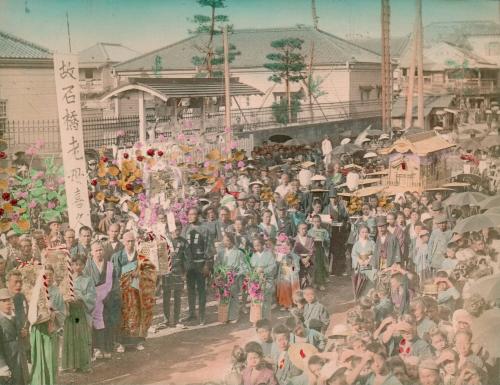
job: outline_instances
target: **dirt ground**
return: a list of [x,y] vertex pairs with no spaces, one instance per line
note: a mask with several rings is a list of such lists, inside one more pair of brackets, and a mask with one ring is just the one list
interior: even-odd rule
[[[184,330],[169,328],[150,334],[145,344],[145,350],[140,352],[133,350],[120,354],[114,353],[111,360],[99,360],[95,362],[91,374],[73,373],[60,374],[58,383],[62,385],[79,384],[83,385],[98,384],[137,385],[141,384],[172,385],[205,384],[211,382],[221,381],[230,368],[230,356],[234,345],[243,345],[255,338],[255,332],[248,320],[248,314],[236,324],[217,324],[216,304],[213,300],[207,306],[207,326],[192,326]],[[326,291],[319,294],[320,301],[326,306],[332,317],[332,323],[344,322],[346,310],[353,306],[351,283],[349,277],[331,277]],[[288,314],[277,309],[273,311],[273,323],[286,318]],[[162,319],[157,315],[154,322],[158,322]],[[158,304],[157,313],[161,312]]]

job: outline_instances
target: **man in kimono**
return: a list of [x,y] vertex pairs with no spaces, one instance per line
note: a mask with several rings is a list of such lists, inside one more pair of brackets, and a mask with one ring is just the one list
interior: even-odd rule
[[286,204],[283,202],[278,202],[276,209],[276,220],[277,230],[278,234],[284,233],[289,237],[293,237],[296,231],[295,226],[292,220],[288,214]]
[[393,265],[393,264],[401,262],[400,246],[396,237],[388,231],[387,226],[388,226],[386,217],[382,216],[377,218],[377,238],[372,261],[372,267],[377,270],[382,270]]
[[104,257],[105,261],[111,261],[112,256],[116,253],[123,249],[124,245],[118,238],[120,233],[120,225],[116,223],[109,225],[107,235],[108,233],[108,240],[102,244]]
[[232,222],[230,218],[230,211],[229,209],[225,207],[221,207],[219,210],[219,218],[216,222],[215,226],[216,230],[216,237],[215,241],[218,243],[222,242],[223,237],[225,233],[232,224]]
[[21,272],[18,270],[11,270],[7,276],[7,288],[11,296],[14,307],[14,319],[19,338],[24,347],[27,357],[29,357],[30,345],[28,337],[29,323],[27,318],[28,312],[28,303],[25,296],[22,292],[23,286],[23,280]]
[[214,249],[210,244],[208,229],[199,222],[199,212],[197,208],[191,208],[188,213],[188,223],[182,230],[182,236],[188,243],[188,251],[191,258],[187,262],[186,275],[188,295],[189,315],[184,321],[191,321],[195,320],[196,297],[198,296],[199,322],[201,326],[205,324],[206,298],[206,280],[210,273],[214,255],[209,252]]
[[441,264],[445,258],[446,254],[447,245],[451,238],[451,232],[447,228],[447,224],[448,220],[445,214],[441,214],[434,217],[434,222],[435,226],[431,234],[428,245],[428,252],[431,259],[431,268],[433,272],[434,272],[441,268]]
[[16,259],[10,259],[7,261],[6,270],[7,273],[15,268],[17,268],[20,264],[32,262],[35,257],[33,251],[33,243],[31,238],[25,237],[21,238],[20,243],[19,241],[20,247],[20,253],[16,255]]
[[272,353],[272,357],[274,364],[275,375],[279,385],[288,385],[291,379],[301,374],[301,370],[294,366],[290,359],[288,351],[290,346],[290,332],[286,326],[282,325],[278,325],[273,331],[276,345],[276,349]]
[[96,290],[96,299],[95,306],[92,312],[92,318],[94,349],[94,358],[111,358],[111,352],[113,348],[113,343],[109,329],[109,321],[111,309],[108,303],[108,297],[111,291],[113,282],[113,266],[112,262],[104,257],[104,251],[102,242],[98,241],[91,244],[91,258],[88,259],[83,273],[91,278]]
[[[118,347],[117,352],[124,352],[124,345],[134,346],[139,351],[144,350],[143,343],[147,334],[147,330],[150,325],[152,314],[152,305],[154,305],[154,300],[156,277],[156,272],[154,266],[145,258],[139,261],[139,256],[136,248],[135,237],[132,232],[126,232],[123,237],[124,248],[112,256],[113,270],[113,287],[112,292],[116,293],[119,289],[121,296],[121,304],[116,299],[116,294],[111,293],[113,304],[112,309],[121,308],[121,343]],[[111,324],[115,325],[116,318]]]
[[330,272],[339,275],[343,273],[345,268],[346,252],[345,246],[348,235],[348,228],[347,228],[349,217],[344,201],[340,199],[337,195],[336,189],[331,189],[329,194],[330,203],[323,209],[323,214],[329,215],[332,221],[331,226],[331,240],[330,251],[331,255]]
[[78,256],[82,256],[85,261],[90,257],[90,248],[92,237],[92,229],[87,226],[82,226],[79,231],[79,235],[77,244],[70,250],[71,257]]
[[29,380],[28,365],[24,348],[18,330],[16,326],[15,317],[13,313],[14,307],[12,301],[11,295],[7,289],[0,289],[0,377],[6,377],[10,378],[10,383],[18,385],[23,385],[28,384]]

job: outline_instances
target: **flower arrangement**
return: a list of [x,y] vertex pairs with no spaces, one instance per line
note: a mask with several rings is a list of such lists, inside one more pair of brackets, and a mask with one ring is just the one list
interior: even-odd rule
[[198,199],[193,197],[187,197],[181,202],[177,202],[172,205],[171,208],[174,214],[175,218],[179,219],[182,224],[184,225],[188,223],[188,219],[187,217],[188,211],[192,208],[198,208]]
[[[38,170],[32,167],[32,161],[25,173],[21,173],[14,176],[10,191],[11,197],[9,203],[11,207],[4,207],[5,211],[10,213],[10,218],[13,230],[18,234],[27,233],[31,227],[39,227],[52,220],[62,220],[66,218],[67,212],[67,201],[65,192],[63,167],[56,164],[54,158],[46,158],[44,161],[44,171]],[[40,148],[35,146],[30,151],[32,159]]]
[[363,204],[363,199],[359,197],[353,196],[352,196],[347,207],[348,212],[352,215],[356,213],[361,211]]
[[288,236],[284,233],[280,233],[277,238],[276,247],[275,246],[275,251],[278,256],[284,256],[290,253],[291,249],[288,243]]
[[222,265],[223,266],[217,266],[214,270],[214,279],[211,287],[215,290],[215,296],[218,301],[222,304],[228,304],[231,296],[230,290],[231,286],[235,283],[236,276],[236,272],[230,268]]
[[249,272],[243,281],[242,290],[247,292],[250,299],[253,304],[261,304],[264,300],[264,291],[265,279],[262,273],[257,269],[252,266],[250,262],[251,256],[251,252],[247,250],[244,260],[246,265]]

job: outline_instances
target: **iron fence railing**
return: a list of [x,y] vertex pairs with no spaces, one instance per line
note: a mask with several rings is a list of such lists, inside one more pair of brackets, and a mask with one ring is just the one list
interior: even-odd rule
[[[380,116],[381,112],[380,100],[364,101],[312,104],[314,105],[303,104],[298,111],[294,111],[289,114],[285,112],[288,122],[278,122],[272,107],[231,110],[231,117],[232,129],[235,134],[250,133],[258,130],[289,126]],[[170,116],[146,116],[146,132],[148,141],[162,137],[166,139],[175,138],[179,135],[194,136],[204,133],[215,140],[217,136],[224,132],[224,112],[210,112],[203,115],[196,113],[184,115],[180,119]],[[120,147],[129,147],[139,140],[139,116],[122,116],[117,118],[109,117],[83,118],[83,127],[84,141],[86,149],[95,149],[116,145]],[[39,121],[5,121],[0,133],[0,137],[8,142],[9,147],[22,151],[39,140],[45,143],[43,150],[49,153],[58,153],[60,149],[60,141],[58,123],[56,119]]]

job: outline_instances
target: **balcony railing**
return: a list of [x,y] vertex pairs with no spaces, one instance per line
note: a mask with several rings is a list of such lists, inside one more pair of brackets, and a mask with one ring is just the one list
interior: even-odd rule
[[[447,83],[436,83],[426,82],[424,85],[424,93],[435,95],[446,94],[469,95],[482,95],[499,93],[500,91],[496,81],[491,79],[448,79]],[[408,79],[404,77],[402,87],[402,92],[406,94],[408,85]],[[415,85],[415,93],[417,89]]]
[[104,92],[103,80],[90,79],[86,79],[84,80],[80,80],[80,86],[81,92],[85,94],[94,93],[100,93]]

